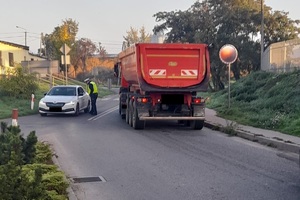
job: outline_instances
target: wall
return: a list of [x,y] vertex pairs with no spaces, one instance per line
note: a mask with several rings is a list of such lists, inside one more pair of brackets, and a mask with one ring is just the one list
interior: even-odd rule
[[21,64],[23,68],[24,69],[28,72],[30,73],[34,73],[35,72],[40,74],[40,77],[46,77],[47,74],[57,74],[60,72],[59,69],[59,62],[56,60],[51,61],[47,60],[43,60],[45,61],[22,61]]
[[275,43],[270,45],[265,51],[263,55],[262,68],[262,70],[266,71],[281,72],[287,72],[295,70],[300,70],[300,39],[293,39],[295,40],[291,40]]

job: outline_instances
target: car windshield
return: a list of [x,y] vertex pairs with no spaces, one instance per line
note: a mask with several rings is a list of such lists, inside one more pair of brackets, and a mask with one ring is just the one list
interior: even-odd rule
[[55,87],[53,88],[49,91],[47,95],[54,96],[76,96],[76,88],[74,87]]

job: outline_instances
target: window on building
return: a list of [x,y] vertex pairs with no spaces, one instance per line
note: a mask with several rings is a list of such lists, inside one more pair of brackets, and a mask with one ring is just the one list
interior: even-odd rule
[[9,66],[14,67],[14,60],[13,53],[9,53]]

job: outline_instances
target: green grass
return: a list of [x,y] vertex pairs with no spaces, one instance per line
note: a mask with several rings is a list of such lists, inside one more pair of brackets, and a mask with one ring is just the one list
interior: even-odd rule
[[[1,97],[0,100],[0,119],[12,118],[11,117],[13,108],[14,109],[18,109],[18,116],[25,116],[34,114],[38,114],[38,105],[39,101],[49,89],[49,85],[44,83],[39,83],[39,88],[37,92],[36,90],[34,101],[34,108],[35,109],[31,110],[31,96],[25,99],[17,99],[9,97]],[[97,89],[99,90],[99,94],[98,98],[101,98],[108,95],[113,93],[113,92],[107,89],[100,87]]]
[[219,116],[227,119],[236,121],[236,122],[244,125],[248,125],[260,128],[279,131],[286,134],[300,136],[300,71],[289,73],[279,74],[269,73],[260,71],[258,72],[254,72],[232,84],[231,83],[230,104],[230,109],[228,102],[228,89],[212,93],[201,93],[204,97],[209,97],[209,101],[207,101],[207,107],[216,110]]

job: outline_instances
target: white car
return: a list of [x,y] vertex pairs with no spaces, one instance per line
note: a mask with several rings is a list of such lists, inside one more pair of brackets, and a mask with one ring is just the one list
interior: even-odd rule
[[90,106],[91,100],[89,95],[82,86],[78,85],[58,85],[60,86],[55,86],[51,88],[39,102],[39,112],[41,116],[47,116],[47,114],[73,114],[77,116],[82,111],[86,112],[87,114],[90,110]]

